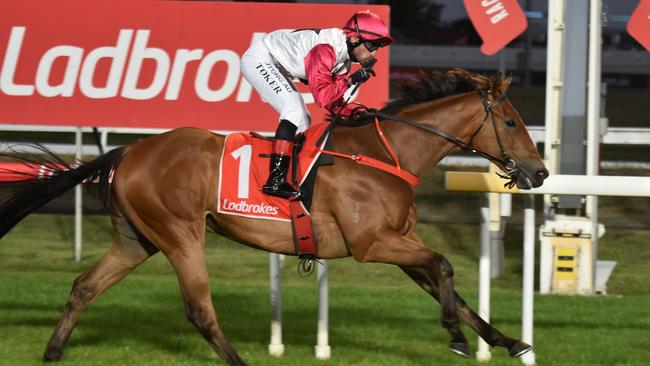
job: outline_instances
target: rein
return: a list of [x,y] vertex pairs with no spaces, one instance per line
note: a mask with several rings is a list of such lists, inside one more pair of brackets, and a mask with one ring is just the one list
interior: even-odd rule
[[[504,92],[496,101],[492,102],[488,99],[488,93],[484,90],[480,90],[479,93],[485,112],[485,116],[480,126],[472,135],[468,143],[444,131],[423,124],[412,120],[389,114],[368,107],[366,112],[379,118],[396,121],[437,135],[445,139],[464,150],[468,150],[479,155],[496,164],[502,166],[507,170],[505,175],[497,173],[500,177],[508,180],[505,186],[509,188],[515,187],[519,173],[519,169],[516,165],[515,161],[511,159],[503,147],[496,124],[493,112],[507,96]],[[498,146],[499,146],[501,157],[498,157],[478,149],[473,146],[473,140],[488,122],[488,118],[491,120]]]
[[[375,109],[362,106],[356,109],[365,109],[368,114],[374,117],[376,129],[384,146],[388,151],[395,165],[391,165],[370,157],[362,155],[350,155],[332,151],[320,149],[321,153],[352,160],[360,164],[376,168],[397,176],[413,186],[417,186],[420,182],[420,178],[406,170],[402,169],[398,159],[395,153],[380,127],[380,119],[396,121],[437,135],[445,139],[464,150],[468,150],[481,156],[492,162],[505,168],[506,174],[497,174],[502,178],[508,180],[503,186],[510,188],[514,187],[518,179],[519,169],[504,149],[497,129],[493,111],[507,98],[505,93],[492,103],[488,97],[488,92],[484,90],[479,91],[482,104],[485,112],[485,116],[480,126],[472,135],[468,143],[446,132],[409,119],[385,113]],[[491,121],[500,151],[501,157],[498,157],[473,147],[473,141],[487,123]],[[333,120],[327,132],[335,125],[336,120]]]
[[[459,147],[465,150],[469,150],[482,156],[492,162],[501,164],[505,167],[514,167],[514,162],[504,150],[497,131],[494,118],[493,111],[502,101],[506,99],[505,93],[497,101],[493,103],[488,100],[486,91],[481,91],[481,100],[486,114],[481,125],[471,137],[469,143],[467,143],[460,139],[448,133],[412,120],[403,118],[398,116],[385,113],[375,109],[367,109],[368,113],[376,116],[380,118],[391,120],[412,126],[437,135],[444,138]],[[502,158],[497,157],[486,152],[476,149],[472,144],[473,140],[488,122],[488,117],[490,117],[501,153]]]

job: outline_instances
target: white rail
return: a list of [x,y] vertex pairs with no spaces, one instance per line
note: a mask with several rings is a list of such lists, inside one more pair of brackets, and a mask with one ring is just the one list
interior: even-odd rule
[[541,187],[528,190],[521,190],[515,187],[511,189],[504,187],[504,180],[494,174],[477,172],[446,172],[446,189],[450,191],[506,193],[525,194],[575,195],[617,196],[650,197],[650,177],[630,176],[604,176],[598,175],[594,176],[578,175],[553,175],[547,178]]
[[[570,194],[600,196],[623,196],[650,197],[650,177],[622,176],[553,175],[547,178],[541,187],[529,190],[509,189],[504,187],[504,180],[493,173],[469,172],[447,172],[445,179],[446,189],[450,191],[506,193],[526,194],[526,202],[524,212],[524,228],[523,257],[524,269],[522,299],[522,340],[532,345],[534,321],[533,316],[534,269],[535,245],[535,214],[533,194]],[[487,230],[489,211],[487,204],[483,204],[481,208],[481,245],[479,283],[479,303],[480,315],[489,321],[490,265],[489,238],[483,233]],[[528,365],[535,364],[535,354],[530,352],[522,357],[522,361]],[[489,352],[480,348],[476,355],[479,360],[486,360],[490,358]]]

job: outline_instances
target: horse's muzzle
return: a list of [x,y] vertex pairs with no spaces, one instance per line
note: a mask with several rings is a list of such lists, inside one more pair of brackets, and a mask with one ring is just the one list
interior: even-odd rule
[[529,174],[527,170],[523,169],[519,170],[517,180],[517,187],[520,189],[527,189],[536,188],[542,185],[544,180],[549,176],[549,172],[546,168],[542,168],[537,170],[534,174]]

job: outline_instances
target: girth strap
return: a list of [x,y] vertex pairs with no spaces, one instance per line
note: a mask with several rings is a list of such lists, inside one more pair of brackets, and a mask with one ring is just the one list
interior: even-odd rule
[[295,251],[299,258],[304,259],[302,258],[312,259],[316,257],[316,244],[313,232],[311,220],[304,207],[299,199],[290,199],[289,202],[291,217],[293,235],[294,239]]

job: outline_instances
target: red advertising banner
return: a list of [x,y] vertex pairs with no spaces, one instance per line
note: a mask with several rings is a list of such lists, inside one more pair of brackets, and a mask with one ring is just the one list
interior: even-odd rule
[[[97,1],[75,0],[42,1],[38,0],[3,0],[0,16],[0,123],[79,126],[99,126],[145,128],[171,128],[183,126],[193,126],[222,131],[246,130],[273,131],[277,124],[277,113],[257,95],[240,73],[240,59],[253,40],[273,30],[284,28],[322,28],[341,27],[354,12],[369,9],[389,21],[389,7],[380,6],[251,3],[138,0],[107,0]],[[388,49],[381,49],[375,69],[378,74],[362,87],[356,100],[370,106],[381,106],[388,98]],[[314,104],[308,87],[298,84],[315,122],[323,119],[324,111]]]
[[493,55],[526,30],[527,26],[527,20],[525,15],[517,0],[464,0],[464,4],[470,18],[477,32],[483,41],[480,51],[487,55]]
[[650,52],[650,0],[641,0],[632,14],[627,26],[628,33],[644,47]]

